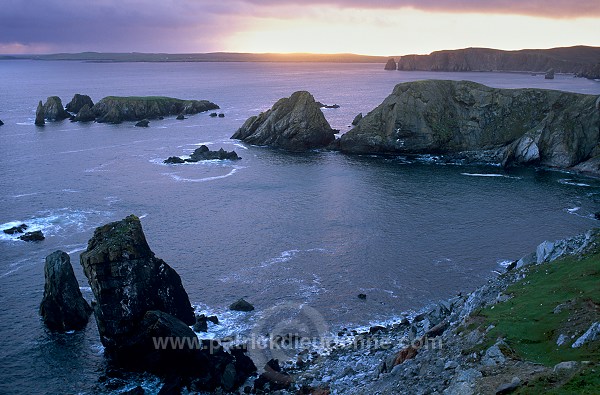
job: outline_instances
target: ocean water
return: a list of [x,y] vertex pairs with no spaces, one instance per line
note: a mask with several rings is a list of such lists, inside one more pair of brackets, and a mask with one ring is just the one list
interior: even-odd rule
[[[537,87],[600,95],[600,83],[561,75],[552,81],[528,74],[385,72],[382,65],[364,64],[197,63],[106,63],[1,61],[0,70],[0,138],[0,230],[24,222],[47,235],[42,243],[25,243],[0,232],[0,393],[95,393],[105,362],[93,318],[85,331],[60,335],[47,332],[37,314],[44,283],[43,265],[45,256],[59,248],[69,253],[85,297],[92,297],[78,260],[95,227],[133,213],[141,217],[147,239],[154,252],[178,271],[193,304],[202,312],[218,315],[223,324],[210,327],[209,337],[273,331],[283,313],[288,318],[309,307],[308,320],[328,332],[388,321],[489,281],[504,264],[534,250],[539,242],[572,236],[598,225],[592,214],[600,209],[600,180],[540,169],[517,169],[506,172],[494,166],[459,166],[326,152],[294,154],[244,144],[228,139],[247,118],[271,107],[276,100],[302,89],[311,91],[317,100],[327,104],[340,104],[340,108],[323,110],[333,127],[344,132],[356,114],[374,109],[392,90],[396,83],[427,78],[474,80],[497,88]],[[33,124],[37,102],[58,94],[65,105],[75,93],[89,94],[95,102],[107,95],[162,95],[188,99],[207,99],[219,104],[226,118],[213,118],[201,113],[179,122],[173,118],[150,122],[150,128],[135,128],[131,122],[118,125],[55,122],[38,129]],[[161,164],[168,156],[189,154],[202,143],[214,149],[236,150],[243,160],[179,165]],[[258,308],[250,314],[228,312],[227,306],[242,296]],[[138,378],[149,390],[156,383],[152,377]],[[357,293],[368,294],[367,301],[358,300]]]

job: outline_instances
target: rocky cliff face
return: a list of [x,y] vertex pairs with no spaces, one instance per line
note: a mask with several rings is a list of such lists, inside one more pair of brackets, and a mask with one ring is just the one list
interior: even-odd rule
[[470,48],[455,50],[437,51],[427,55],[410,55],[402,56],[398,62],[398,70],[449,71],[514,71],[545,72],[552,68],[559,73],[573,73],[590,78],[596,78],[597,72],[600,65],[600,48],[580,46],[564,48],[557,48],[545,50],[532,50],[506,51],[484,48]]
[[72,330],[76,330],[84,328],[87,324],[89,316],[92,312],[91,308],[82,296],[70,262],[70,256],[62,251],[56,251],[46,257],[44,269],[45,277],[45,283],[43,299],[40,306],[40,314],[48,328],[61,332]]
[[325,118],[314,98],[309,92],[299,91],[294,93],[288,98],[281,99],[275,103],[271,109],[257,116],[250,117],[231,138],[241,140],[250,144],[263,145],[284,149],[290,151],[300,152],[312,149],[325,147],[335,139],[334,132]]
[[148,310],[158,310],[171,315],[191,326],[195,321],[194,313],[187,294],[182,285],[179,275],[161,259],[155,257],[147,243],[139,219],[132,214],[123,220],[107,224],[96,229],[93,236],[88,243],[88,248],[80,255],[80,260],[97,302],[94,310],[102,342],[109,350],[127,342],[138,329],[137,327]]
[[538,89],[498,89],[471,82],[430,80],[398,84],[392,94],[359,122],[357,126],[341,137],[339,142],[341,151],[352,153],[417,154],[446,154],[488,162],[502,163],[506,165],[536,162],[550,167],[569,168],[592,159],[597,160],[600,154],[599,139],[600,115],[598,98],[594,96]]
[[385,66],[384,65],[384,70],[395,70],[397,69],[397,65],[395,59],[391,58],[387,60],[387,62]]
[[139,121],[143,119],[154,119],[165,116],[184,114],[194,114],[220,108],[215,104],[205,100],[184,100],[166,97],[118,97],[110,96],[102,99],[92,107],[97,122],[118,123],[125,121]]
[[66,105],[65,109],[69,112],[75,114],[79,113],[82,108],[87,105],[91,109],[94,105],[92,99],[87,95],[75,94],[71,101]]

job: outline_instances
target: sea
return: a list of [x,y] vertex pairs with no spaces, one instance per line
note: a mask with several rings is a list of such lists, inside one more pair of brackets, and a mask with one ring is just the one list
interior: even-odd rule
[[[93,316],[86,330],[58,335],[45,329],[38,312],[44,289],[44,258],[56,249],[68,252],[85,298],[93,299],[78,259],[96,227],[134,214],[140,217],[150,248],[178,272],[197,312],[218,316],[220,321],[199,337],[219,338],[275,331],[292,321],[318,328],[321,334],[393,322],[440,300],[468,291],[493,279],[508,263],[533,251],[540,242],[573,236],[599,225],[593,214],[600,210],[600,180],[541,168],[519,168],[508,171],[496,166],[439,164],[432,158],[358,156],[320,150],[298,155],[229,139],[247,118],[269,109],[277,100],[299,90],[309,90],[319,102],[340,107],[322,110],[333,128],[345,133],[358,113],[366,114],[384,100],[397,83],[426,79],[469,80],[500,88],[536,87],[599,95],[600,82],[558,74],[554,80],[526,73],[456,73],[383,71],[383,64],[284,63],[102,63],[20,60],[0,61],[0,187],[0,230],[23,223],[46,234],[45,241],[28,243],[0,231],[0,394],[71,394],[116,393],[138,384],[155,394],[160,382],[150,374],[131,378],[111,389],[101,385],[107,366]],[[148,128],[139,128],[129,121],[118,125],[90,123],[49,122],[43,127],[33,126],[38,101],[57,94],[66,106],[75,93],[88,94],[95,102],[106,96],[168,96],[185,99],[206,99],[219,104],[223,119],[202,112],[179,122],[173,117],[151,121]],[[235,150],[243,159],[168,166],[161,162],[170,156],[184,157],[204,143],[211,149]],[[242,297],[256,306],[252,313],[231,312],[227,306]]]

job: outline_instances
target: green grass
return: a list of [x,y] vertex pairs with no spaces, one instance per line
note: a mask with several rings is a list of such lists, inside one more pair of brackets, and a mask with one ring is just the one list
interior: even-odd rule
[[584,395],[598,395],[600,387],[600,373],[597,367],[586,367],[576,371],[571,375],[564,377],[556,374],[540,377],[536,380],[528,383],[519,389],[515,394],[520,395],[536,395],[540,394],[551,395],[569,395],[573,394]]
[[[550,367],[562,361],[589,361],[598,362],[600,354],[600,341],[596,341],[575,349],[570,348],[575,339],[570,339],[560,347],[555,344],[559,334],[578,328],[580,336],[599,317],[600,295],[600,251],[596,250],[582,258],[570,257],[546,264],[531,267],[525,279],[507,288],[506,293],[514,296],[512,299],[480,311],[479,315],[484,318],[483,328],[490,324],[496,325],[486,336],[486,346],[493,344],[497,338],[502,337],[519,358],[545,365]],[[556,306],[564,303],[571,303],[558,314],[552,313]]]

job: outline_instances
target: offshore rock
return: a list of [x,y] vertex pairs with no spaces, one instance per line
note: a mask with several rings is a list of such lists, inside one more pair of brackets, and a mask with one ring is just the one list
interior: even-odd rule
[[1,119],[0,122],[0,126],[4,125],[4,123]]
[[138,325],[149,310],[159,310],[175,317],[187,325],[191,325],[195,322],[194,313],[185,290],[177,273],[161,259],[157,258],[148,245],[139,219],[133,214],[124,219],[96,228],[93,237],[89,240],[87,249],[80,255],[80,261],[97,302],[94,309],[101,340],[107,351],[119,354],[120,348],[126,346],[132,337],[136,336],[139,331]]
[[184,114],[193,114],[219,108],[219,106],[209,101],[203,100],[184,100],[166,97],[122,97],[110,96],[102,99],[94,105],[92,109],[96,116],[99,123],[111,123],[116,124],[126,121],[139,121],[145,119],[156,119],[166,116]]
[[230,310],[246,312],[252,311],[254,310],[254,306],[242,298],[237,301],[233,303],[229,306]]
[[63,107],[61,99],[57,96],[49,96],[43,106],[45,118],[52,121],[58,121],[66,119],[70,117],[69,113],[65,111],[64,107]]
[[95,120],[95,115],[92,110],[90,106],[86,103],[77,113],[75,117],[74,116],[74,121],[83,122],[91,122]]
[[507,166],[531,163],[560,168],[569,168],[600,157],[598,146],[600,137],[600,114],[596,96],[537,89],[498,89],[467,81],[427,80],[398,84],[384,102],[368,114],[352,129],[340,138],[340,149],[346,153],[460,155],[466,158],[472,157],[484,162],[501,163]]
[[39,231],[28,232],[18,238],[21,240],[29,242],[32,241],[41,241],[45,239],[45,237],[42,232],[43,231],[37,230]]
[[238,139],[250,144],[271,146],[294,152],[300,152],[312,149],[325,147],[335,140],[334,132],[311,94],[305,91],[299,91],[294,93],[288,98],[281,99],[275,103],[271,109],[257,116],[251,116],[231,138]]
[[197,162],[203,160],[237,160],[241,159],[235,151],[226,151],[222,148],[217,151],[211,151],[206,145],[202,145],[193,152],[190,157],[186,162]]
[[7,229],[3,229],[3,233],[13,235],[19,233],[24,233],[24,232],[28,227],[29,226],[24,223]]
[[547,79],[554,79],[555,75],[555,73],[554,69],[549,69],[545,74],[544,78]]
[[384,70],[397,70],[397,66],[396,62],[394,58],[390,58],[387,62],[385,66],[384,65]]
[[45,116],[44,107],[42,101],[39,101],[38,105],[36,110],[35,125],[39,126],[43,126],[45,123]]
[[71,113],[76,114],[80,112],[83,107],[87,105],[91,109],[94,105],[92,99],[87,95],[75,94],[71,101],[66,105],[65,110]]
[[46,257],[44,266],[45,282],[43,299],[41,303],[39,311],[46,325],[49,329],[61,332],[82,329],[86,326],[92,309],[82,295],[76,278],[72,268],[69,255],[62,251],[56,251]]
[[147,119],[143,119],[135,124],[135,127],[149,127],[149,122],[151,122]]

